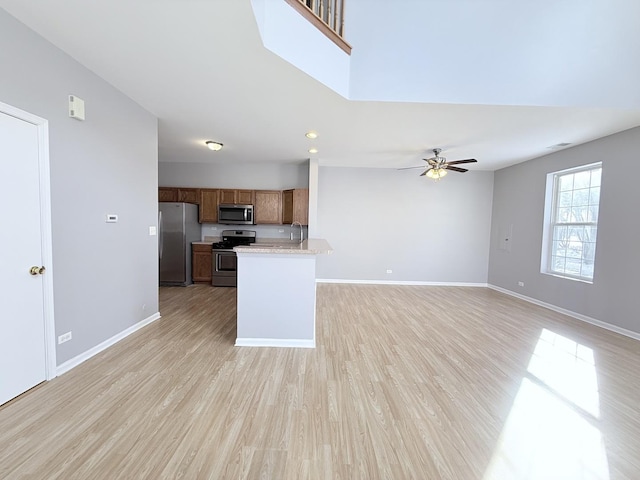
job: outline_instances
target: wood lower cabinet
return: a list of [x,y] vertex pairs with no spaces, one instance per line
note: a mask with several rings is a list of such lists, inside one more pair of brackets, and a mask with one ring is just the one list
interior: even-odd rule
[[178,202],[178,189],[174,187],[158,187],[158,202]]
[[218,219],[219,191],[218,189],[204,189],[200,189],[199,223],[217,223]]
[[290,224],[296,221],[303,225],[308,225],[309,195],[309,189],[292,189],[282,191],[282,224]]
[[212,247],[208,244],[192,244],[192,279],[194,283],[204,283],[211,284],[212,278]]
[[273,190],[257,190],[255,194],[254,212],[255,224],[282,224],[282,192]]

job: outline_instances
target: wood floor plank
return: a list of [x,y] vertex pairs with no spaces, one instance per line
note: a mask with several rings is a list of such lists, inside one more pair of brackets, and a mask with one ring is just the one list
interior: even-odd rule
[[317,289],[317,349],[235,348],[235,289],[204,286],[162,287],[160,293],[162,318],[58,378],[37,387],[0,408],[0,479],[233,479],[316,480],[320,479],[513,480],[635,480],[640,477],[640,343],[488,289],[471,287],[388,286],[320,284]]

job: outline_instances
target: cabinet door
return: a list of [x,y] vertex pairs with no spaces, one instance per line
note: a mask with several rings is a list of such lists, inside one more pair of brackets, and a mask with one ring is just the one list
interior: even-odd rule
[[254,205],[255,201],[255,190],[236,190],[236,203],[243,204]]
[[282,224],[282,195],[280,191],[263,191],[259,190],[255,192],[255,204],[254,212],[256,224]]
[[158,187],[158,202],[178,202],[178,189],[174,187]]
[[233,189],[219,189],[219,204],[237,204],[237,199],[236,195],[238,190]]
[[201,223],[217,223],[218,218],[218,195],[219,191],[216,189],[200,189],[200,198],[199,221]]
[[309,203],[308,198],[308,189],[294,189],[290,190],[286,190],[282,192],[283,214],[282,222],[285,224],[290,224],[296,221],[303,225],[308,225],[308,208]]
[[200,199],[199,196],[199,189],[195,188],[178,188],[178,201],[181,202],[196,204],[199,204]]
[[211,283],[212,277],[212,250],[210,245],[192,245],[192,279],[194,283]]

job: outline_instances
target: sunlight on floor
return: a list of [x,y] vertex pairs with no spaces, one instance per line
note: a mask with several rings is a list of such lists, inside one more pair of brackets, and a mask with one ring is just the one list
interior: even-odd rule
[[598,426],[599,404],[596,369],[592,349],[545,329],[541,334],[529,364],[528,373],[523,379],[493,456],[483,480],[610,480],[603,438]]

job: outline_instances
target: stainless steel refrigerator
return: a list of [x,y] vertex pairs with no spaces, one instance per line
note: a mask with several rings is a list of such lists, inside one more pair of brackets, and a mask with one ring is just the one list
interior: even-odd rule
[[201,239],[201,230],[198,221],[198,205],[185,203],[159,202],[159,280],[161,285],[186,286],[192,284],[191,260],[191,243]]

